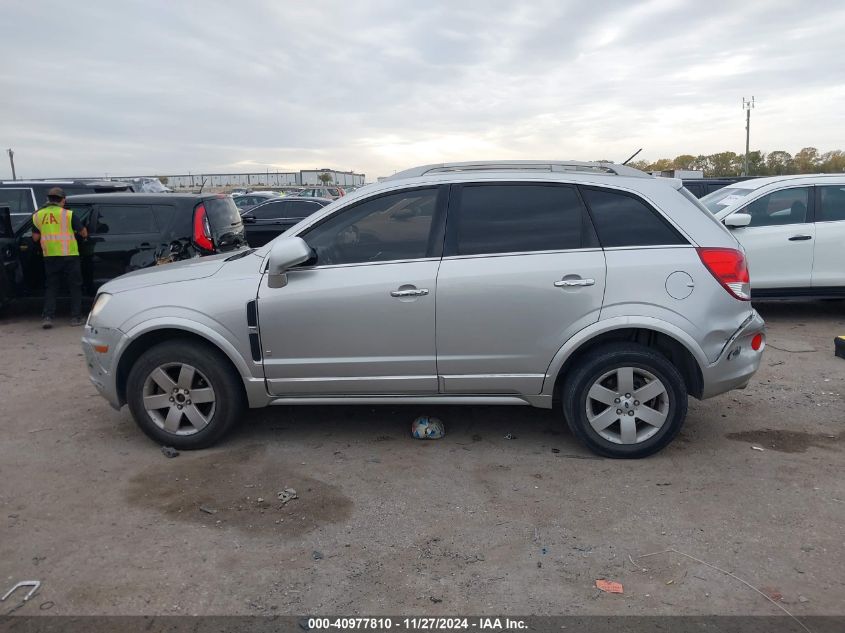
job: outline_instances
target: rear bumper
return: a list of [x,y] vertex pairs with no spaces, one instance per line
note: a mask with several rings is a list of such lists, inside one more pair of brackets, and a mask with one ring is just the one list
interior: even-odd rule
[[751,314],[745,321],[727,341],[718,358],[714,363],[702,369],[703,383],[703,389],[702,398],[709,398],[731,390],[745,387],[759,367],[765,346],[765,337],[759,350],[752,350],[751,343],[754,336],[759,333],[765,334],[765,322],[754,309]]

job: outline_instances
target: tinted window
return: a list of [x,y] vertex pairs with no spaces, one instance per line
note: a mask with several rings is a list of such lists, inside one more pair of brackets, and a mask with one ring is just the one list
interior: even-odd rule
[[324,205],[315,201],[295,200],[290,200],[284,208],[285,214],[283,217],[296,218],[302,218],[310,215],[321,209]]
[[219,197],[203,200],[211,227],[216,230],[224,230],[230,227],[239,226],[242,224],[239,212],[231,197],[220,195]]
[[151,206],[145,205],[133,205],[129,206],[119,205],[97,205],[97,220],[93,232],[97,234],[105,234],[114,235],[152,233],[158,232]]
[[15,229],[25,222],[35,211],[33,203],[30,189],[10,189],[0,188],[0,206],[9,207],[13,229]]
[[583,206],[574,187],[535,185],[472,185],[464,187],[461,194],[454,248],[449,251],[463,255],[572,249],[594,244],[584,237],[586,224]]
[[820,193],[820,207],[817,216],[817,221],[845,221],[845,186],[827,186],[823,187],[819,187]]
[[809,187],[800,187],[776,191],[761,197],[742,208],[739,212],[750,214],[752,219],[749,226],[755,227],[764,226],[773,226],[800,223],[806,222],[809,194]]
[[172,205],[154,205],[153,208],[157,226],[165,228],[170,226],[175,209]]
[[634,246],[687,244],[686,240],[654,210],[639,198],[610,190],[582,188],[582,192],[587,202],[600,242],[604,248]]
[[436,207],[437,189],[424,189],[391,194],[367,201],[348,209],[320,224],[303,236],[306,241],[317,253],[317,265],[341,264],[422,258],[427,255],[432,222]]
[[275,201],[263,204],[262,204],[250,210],[248,214],[254,216],[256,219],[265,220],[280,218],[285,217],[285,213],[284,209],[289,206],[287,203],[280,201]]

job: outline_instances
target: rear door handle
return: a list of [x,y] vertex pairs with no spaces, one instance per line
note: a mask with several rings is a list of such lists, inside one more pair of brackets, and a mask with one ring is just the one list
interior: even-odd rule
[[789,241],[804,241],[812,239],[812,235],[796,235],[788,238]]
[[572,287],[591,286],[595,284],[595,280],[590,278],[582,279],[581,277],[576,279],[565,279],[558,281],[554,282],[554,286],[559,288],[564,287]]
[[399,290],[391,291],[390,295],[393,297],[404,297],[427,296],[429,293],[429,289],[411,289]]

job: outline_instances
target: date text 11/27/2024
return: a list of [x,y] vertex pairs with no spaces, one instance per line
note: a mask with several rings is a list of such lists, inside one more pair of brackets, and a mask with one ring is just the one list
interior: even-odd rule
[[400,618],[378,617],[351,617],[347,618],[308,618],[307,623],[308,630],[330,630],[334,629],[379,631],[386,630],[461,630],[516,631],[526,629],[528,624],[523,620],[517,619],[490,617],[467,618],[463,617],[414,617]]

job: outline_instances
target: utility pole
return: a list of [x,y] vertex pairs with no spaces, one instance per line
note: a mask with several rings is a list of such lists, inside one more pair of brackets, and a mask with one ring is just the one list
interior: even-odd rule
[[743,97],[742,104],[743,109],[746,111],[746,144],[743,176],[749,176],[749,160],[750,138],[750,114],[755,105],[754,95],[750,101]]
[[12,175],[12,179],[16,181],[16,174],[14,160],[14,153],[13,149],[9,148],[8,150],[7,148],[7,154],[8,154],[11,166]]

